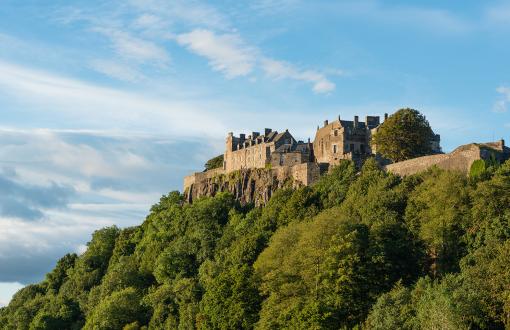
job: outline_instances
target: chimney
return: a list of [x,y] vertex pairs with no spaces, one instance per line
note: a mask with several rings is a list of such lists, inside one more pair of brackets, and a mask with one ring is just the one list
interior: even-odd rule
[[328,125],[329,121],[328,123],[328,120],[325,120],[324,123],[324,127]]
[[358,116],[354,116],[354,128],[357,128],[358,126],[359,118]]
[[264,131],[264,135],[266,135],[266,136],[270,134],[272,131],[272,129],[270,128],[265,128]]
[[338,117],[338,121],[341,122],[341,118],[339,114]]
[[252,132],[252,136],[254,140],[255,139],[260,136],[260,133],[258,132]]
[[243,141],[246,139],[246,135],[244,134],[240,134],[240,140]]
[[386,112],[384,115],[384,120],[386,121],[388,119],[388,115]]
[[308,143],[310,143],[310,137],[308,137]]
[[317,132],[319,129],[319,124],[317,127]]
[[500,143],[503,150],[505,146],[505,142],[504,139],[502,139],[501,138]]

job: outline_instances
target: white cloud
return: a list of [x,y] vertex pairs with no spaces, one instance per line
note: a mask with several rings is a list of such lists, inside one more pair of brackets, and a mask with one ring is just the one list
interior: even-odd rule
[[497,113],[503,113],[508,111],[508,106],[510,102],[510,87],[505,86],[501,86],[496,89],[496,90],[500,95],[500,99],[496,101],[493,107],[493,111]]
[[[220,108],[213,116],[212,101],[207,109],[200,104],[189,101],[168,100],[101,86],[78,80],[64,77],[43,71],[23,67],[10,63],[0,61],[0,94],[7,94],[16,99],[27,109],[31,104],[37,111],[44,111],[45,118],[51,114],[57,112],[67,118],[67,123],[73,122],[80,127],[91,127],[97,129],[121,129],[138,130],[164,133],[170,136],[187,136],[191,137],[199,135],[218,136],[222,135],[224,131],[224,124],[218,114],[223,112]],[[30,94],[30,98],[25,97]]]
[[130,82],[136,82],[142,79],[144,79],[144,75],[127,65],[122,64],[111,60],[106,60],[99,59],[91,61],[90,65],[92,69],[98,72],[106,75],[112,78]]
[[[0,211],[7,195],[13,191],[27,202],[23,205],[33,205],[42,216],[36,219],[28,218],[21,212],[12,215],[0,212],[0,275],[0,282],[18,281],[25,284],[42,280],[43,274],[49,271],[63,254],[82,250],[94,230],[114,224],[123,227],[140,224],[149,210],[150,206],[158,201],[161,195],[171,190],[181,188],[183,176],[194,170],[199,170],[205,159],[214,156],[214,151],[206,151],[208,142],[200,141],[174,141],[165,136],[147,135],[135,135],[115,133],[109,136],[102,132],[74,130],[0,129],[0,197]],[[60,187],[67,186],[74,188],[74,193],[63,201],[60,194],[41,194],[56,186]],[[8,297],[4,300],[0,293],[0,301],[7,302]],[[53,195],[59,200],[52,201]]]
[[13,295],[19,290],[25,286],[20,283],[16,282],[0,282],[0,308],[7,305]]
[[199,55],[207,58],[211,67],[215,70],[223,73],[229,78],[240,76],[244,76],[252,72],[255,62],[255,49],[246,46],[238,34],[224,34],[218,35],[211,31],[202,29],[196,29],[188,33],[177,35],[177,42],[186,47],[191,51]]
[[296,68],[289,63],[283,61],[279,61],[271,59],[264,59],[262,63],[262,68],[267,75],[276,79],[293,79],[308,82],[313,84],[313,91],[317,93],[327,93],[333,91],[336,87],[334,83],[327,79],[326,76],[316,71],[310,70],[300,70]]
[[141,63],[145,63],[149,62],[153,64],[157,64],[165,68],[170,62],[170,57],[166,50],[162,47],[153,42],[136,37],[127,32],[117,29],[100,27],[96,27],[94,30],[110,38],[113,47],[118,56]]
[[[327,93],[333,91],[336,86],[322,73],[312,70],[302,70],[298,69],[288,62],[265,58],[261,58],[260,53],[256,48],[247,46],[238,34],[228,34],[218,35],[211,31],[201,29],[197,29],[187,33],[177,36],[177,42],[186,47],[193,52],[208,59],[210,65],[214,70],[222,72],[229,78],[248,75],[252,72],[258,63],[264,72],[270,77],[277,79],[292,79],[312,83],[312,88],[315,93]],[[338,74],[337,70],[334,74]]]

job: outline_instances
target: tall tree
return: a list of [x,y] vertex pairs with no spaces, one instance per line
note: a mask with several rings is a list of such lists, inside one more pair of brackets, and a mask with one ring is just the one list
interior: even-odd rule
[[381,154],[384,157],[396,162],[430,154],[432,151],[430,142],[433,135],[433,132],[428,122],[422,114],[416,110],[408,108],[404,108],[399,110],[387,119],[379,128],[372,138],[372,144],[376,146],[377,153]]

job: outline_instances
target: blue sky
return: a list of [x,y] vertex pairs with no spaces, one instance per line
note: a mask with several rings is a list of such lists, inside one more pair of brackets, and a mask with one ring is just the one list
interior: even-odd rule
[[0,305],[7,303],[13,291],[25,284],[40,281],[64,253],[82,251],[93,230],[112,224],[124,227],[141,223],[149,208],[164,193],[181,188],[182,176],[202,168],[204,161],[222,152],[225,132],[259,131],[268,126],[278,130],[290,129],[297,138],[313,137],[315,127],[327,118],[379,115],[404,107],[413,107],[425,113],[435,131],[442,135],[442,146],[447,152],[460,144],[510,138],[510,68],[509,63],[510,1],[311,1],[289,0],[220,1],[142,0],[112,1],[28,1],[0,0]]

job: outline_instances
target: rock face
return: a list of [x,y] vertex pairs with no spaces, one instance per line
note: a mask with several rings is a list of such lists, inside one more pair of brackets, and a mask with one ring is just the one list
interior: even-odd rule
[[205,196],[213,196],[220,192],[230,192],[243,204],[247,204],[252,203],[258,206],[267,203],[274,191],[283,187],[291,185],[288,180],[281,181],[269,171],[257,169],[246,169],[241,170],[230,176],[222,175],[209,178],[191,184],[185,192],[186,200],[191,203],[198,198]]
[[310,185],[317,181],[322,173],[328,170],[314,163],[305,163],[289,167],[285,166],[273,168],[261,169],[244,169],[228,173],[224,173],[221,169],[194,174],[185,178],[184,185],[184,194],[187,202],[191,203],[198,198],[205,196],[213,196],[220,192],[230,192],[243,204],[254,204],[258,206],[266,204],[274,192],[278,189],[285,187],[297,187],[305,185]]

